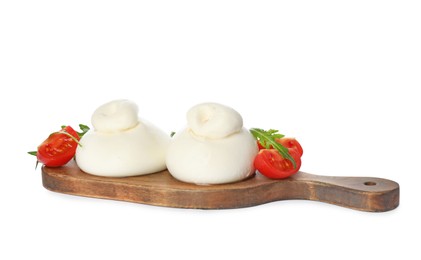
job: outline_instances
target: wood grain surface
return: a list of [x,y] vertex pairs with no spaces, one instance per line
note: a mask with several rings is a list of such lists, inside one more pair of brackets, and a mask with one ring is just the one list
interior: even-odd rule
[[358,210],[374,212],[382,212],[394,209],[399,205],[399,186],[396,182],[385,179],[369,177],[341,177],[323,176],[300,172],[285,180],[271,180],[258,173],[249,179],[237,183],[204,186],[186,183],[176,180],[166,171],[142,176],[118,178],[103,177],[87,174],[80,170],[73,160],[66,165],[58,168],[42,167],[42,177],[43,185],[46,189],[56,192],[89,197],[124,201],[161,206],[183,208],[208,209],[222,209],[254,206],[274,201],[296,199],[319,201]]

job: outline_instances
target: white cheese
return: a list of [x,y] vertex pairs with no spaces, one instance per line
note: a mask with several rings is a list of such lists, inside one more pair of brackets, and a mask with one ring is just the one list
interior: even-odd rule
[[94,112],[91,118],[91,122],[96,131],[104,133],[110,133],[123,131],[135,127],[139,123],[138,116],[138,108],[136,104],[128,100],[116,100],[107,103],[97,108]]
[[136,104],[126,100],[116,100],[103,105],[96,110],[92,117],[92,124],[94,128],[84,135],[80,141],[81,146],[78,146],[76,153],[76,162],[82,171],[95,175],[111,177],[120,177],[141,175],[158,172],[166,169],[165,160],[166,151],[170,141],[170,137],[161,130],[144,120],[140,120],[137,116],[138,110]]
[[241,116],[238,112],[231,108],[220,104],[214,103],[206,103],[204,104],[200,104],[193,107],[187,112],[187,120],[188,124],[191,129],[196,135],[205,137],[210,138],[223,138],[240,131],[243,125],[243,120]]
[[177,179],[186,182],[200,184],[218,184],[234,182],[242,180],[248,177],[254,173],[253,161],[258,151],[258,148],[255,140],[249,131],[243,127],[243,123],[241,115],[236,111],[226,106],[214,103],[205,103],[196,106],[189,110],[187,114],[187,118],[188,126],[184,129],[173,136],[172,140],[167,152],[166,161],[167,167],[171,175]]

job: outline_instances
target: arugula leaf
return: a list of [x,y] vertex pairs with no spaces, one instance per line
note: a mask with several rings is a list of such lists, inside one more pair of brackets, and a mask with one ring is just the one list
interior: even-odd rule
[[[37,156],[37,151],[29,151],[31,152],[26,152],[29,154],[35,156]],[[38,166],[39,162],[38,160],[36,161],[35,170],[36,170]]]
[[266,131],[262,129],[258,128],[251,128],[250,131],[251,133],[254,137],[264,148],[269,149],[272,147],[278,151],[282,157],[291,161],[295,169],[297,166],[295,161],[291,155],[289,153],[287,148],[275,141],[278,139],[284,137],[284,135],[280,134],[278,130],[271,129]]
[[81,124],[79,124],[79,127],[82,132],[78,132],[79,137],[81,137],[89,131],[90,129],[87,125]]

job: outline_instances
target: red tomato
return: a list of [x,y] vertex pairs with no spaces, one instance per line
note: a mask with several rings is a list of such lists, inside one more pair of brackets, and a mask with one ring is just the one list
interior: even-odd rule
[[257,142],[258,148],[260,150],[265,149],[258,140]]
[[[291,148],[296,149],[300,156],[304,155],[303,154],[303,149],[299,142],[294,138],[286,137],[278,139],[276,139],[274,140],[278,143],[287,148]],[[258,146],[259,150],[266,149],[261,145],[259,141],[257,141]],[[270,145],[270,149],[273,149],[272,145],[271,147]]]
[[299,153],[295,149],[289,148],[288,150],[290,155],[292,156],[296,163],[296,167],[294,169],[293,164],[290,160],[283,158],[279,152],[275,149],[261,149],[255,158],[254,163],[255,168],[262,174],[269,178],[276,179],[283,179],[288,177],[298,172],[301,166],[301,159]]
[[285,137],[284,138],[278,139],[276,139],[276,143],[277,142],[283,146],[287,148],[289,148],[296,149],[296,150],[299,154],[300,158],[303,154],[303,149],[300,144],[295,138]]
[[[64,165],[68,162],[74,157],[78,143],[75,139],[79,141],[80,139],[78,134],[71,126],[67,126],[59,132],[52,133],[38,148],[37,153],[37,160],[47,166],[52,167],[56,167]],[[74,139],[68,135],[69,134],[74,137]],[[69,133],[67,134],[63,133],[64,132]]]

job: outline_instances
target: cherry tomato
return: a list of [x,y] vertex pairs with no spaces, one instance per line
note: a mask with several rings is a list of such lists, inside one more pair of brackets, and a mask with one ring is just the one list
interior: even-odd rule
[[276,143],[277,142],[283,146],[287,148],[289,148],[296,149],[296,150],[299,154],[300,158],[303,154],[303,149],[300,144],[295,138],[285,137],[284,138],[278,139],[276,139]]
[[289,147],[288,151],[295,161],[296,165],[294,169],[293,164],[290,160],[283,158],[279,152],[275,149],[261,149],[255,158],[254,163],[255,168],[262,174],[269,178],[276,179],[283,179],[288,177],[298,172],[301,166],[301,159],[298,151]]
[[[67,126],[60,131],[53,133],[38,147],[37,154],[37,160],[45,165],[45,166],[54,167],[62,166],[68,162],[74,157],[78,143],[80,139],[78,134],[71,126]],[[69,135],[73,136],[74,138],[70,137]]]
[[[278,143],[287,148],[291,148],[296,149],[300,156],[304,155],[303,154],[303,149],[299,142],[294,138],[288,137],[283,137],[285,138],[276,139],[274,140]],[[259,141],[257,141],[258,146],[259,150],[266,149],[266,148],[261,145]],[[271,147],[270,145],[270,149],[273,149],[272,145]]]

